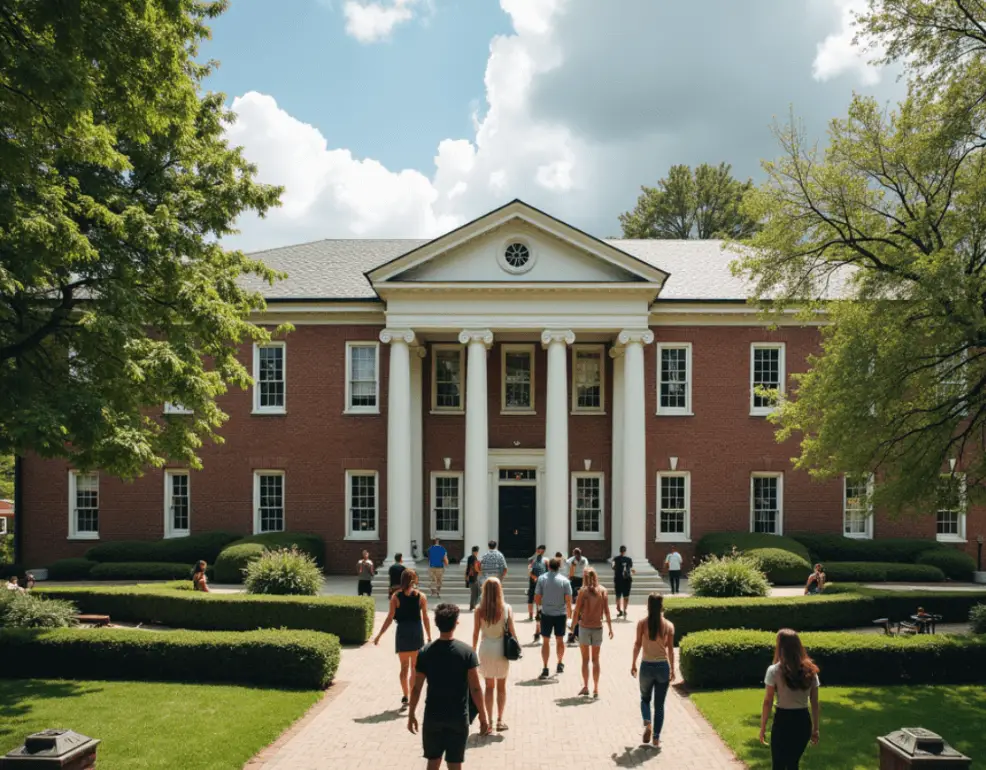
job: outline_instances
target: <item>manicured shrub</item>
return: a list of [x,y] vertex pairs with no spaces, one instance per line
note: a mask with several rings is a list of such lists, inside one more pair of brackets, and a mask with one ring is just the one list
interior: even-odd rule
[[3,590],[4,595],[0,601],[0,627],[9,628],[63,628],[75,625],[78,609],[69,601],[48,598],[38,594]]
[[221,552],[214,565],[216,582],[223,584],[237,584],[243,582],[246,567],[248,563],[260,557],[267,550],[264,545],[257,543],[240,543],[231,545]]
[[696,596],[705,597],[739,597],[766,596],[769,591],[769,584],[756,559],[740,555],[719,556],[711,555],[689,573],[689,585]]
[[294,548],[285,548],[266,552],[247,565],[244,581],[247,592],[253,594],[290,595],[314,596],[319,594],[323,586],[323,577],[320,569],[311,556]]
[[790,537],[800,543],[808,549],[814,562],[836,561],[841,562],[849,561],[895,563],[914,563],[920,555],[928,551],[944,548],[941,544],[932,539],[904,538],[892,538],[875,540],[850,538],[837,534],[794,533]]
[[761,533],[741,532],[718,532],[707,534],[700,539],[696,546],[696,554],[700,557],[712,555],[722,556],[729,554],[735,549],[741,551],[764,548],[780,549],[792,552],[807,560],[810,558],[808,549],[798,541],[788,537]]
[[976,563],[972,556],[962,551],[946,548],[926,551],[918,557],[917,564],[930,565],[939,568],[950,579],[961,581],[971,581],[973,573],[976,569]]
[[190,577],[193,570],[193,564],[146,562],[107,562],[94,565],[88,577],[93,580],[176,580]]
[[812,566],[807,560],[796,554],[789,551],[777,548],[756,548],[744,552],[745,556],[758,560],[761,569],[771,583],[777,585],[796,585],[805,583],[812,570]]
[[0,565],[12,564],[14,558],[14,538],[13,534],[0,535]]
[[[821,669],[820,677],[826,685],[950,684],[986,682],[986,638],[943,635],[924,635],[894,638],[876,634],[840,633],[805,633],[802,639],[809,653]],[[757,687],[762,685],[764,673],[772,661],[776,635],[769,631],[719,630],[692,634],[682,642],[680,650],[681,671],[689,686],[712,688]]]
[[986,604],[977,604],[970,610],[969,619],[973,633],[978,634],[986,634]]
[[255,543],[264,546],[266,550],[274,550],[280,548],[290,548],[295,547],[300,551],[307,553],[312,556],[319,566],[324,566],[325,551],[324,540],[318,535],[290,531],[288,532],[271,532],[251,536],[234,541],[231,546],[247,543]]
[[206,593],[154,586],[92,587],[39,587],[34,590],[51,597],[72,600],[84,613],[107,614],[114,620],[153,623],[179,628],[240,631],[268,628],[306,629],[336,634],[344,643],[361,644],[369,639],[373,629],[375,605],[371,598],[350,596],[321,596],[317,597]]
[[119,541],[102,543],[86,551],[86,558],[99,562],[148,562],[195,563],[202,558],[211,563],[215,561],[224,547],[241,537],[233,533],[216,531],[176,538],[171,538],[154,541]]
[[939,568],[927,565],[867,562],[825,562],[823,565],[827,578],[834,581],[877,582],[943,582],[946,576]]
[[92,570],[97,564],[96,562],[82,558],[68,558],[54,562],[48,566],[48,579],[53,581],[72,580],[83,580],[88,579]]
[[0,659],[17,662],[16,666],[5,667],[3,676],[39,678],[87,679],[128,679],[145,681],[220,682],[278,687],[323,688],[330,683],[338,667],[340,651],[339,639],[329,634],[306,631],[277,631],[267,630],[236,633],[189,631],[156,632],[124,629],[58,629],[39,631],[13,629],[0,631]]

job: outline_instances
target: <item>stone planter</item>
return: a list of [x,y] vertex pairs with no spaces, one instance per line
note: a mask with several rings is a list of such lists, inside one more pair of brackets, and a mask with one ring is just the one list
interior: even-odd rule
[[978,571],[973,573],[973,582],[979,584],[986,584],[986,571]]

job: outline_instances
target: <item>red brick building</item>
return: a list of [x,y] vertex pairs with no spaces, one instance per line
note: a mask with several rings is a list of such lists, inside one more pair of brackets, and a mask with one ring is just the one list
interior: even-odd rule
[[203,471],[168,467],[128,484],[104,474],[77,474],[67,464],[30,457],[23,460],[23,556],[29,567],[83,553],[97,541],[170,537],[220,528],[247,533],[281,529],[316,532],[326,539],[328,569],[347,572],[365,547],[377,558],[422,550],[436,532],[455,555],[496,537],[507,555],[527,556],[539,541],[564,552],[579,545],[590,558],[609,556],[624,542],[636,560],[657,564],[672,542],[688,555],[697,539],[709,531],[828,532],[854,537],[923,536],[963,543],[986,523],[982,510],[948,511],[896,523],[857,505],[858,488],[843,479],[818,484],[789,464],[798,447],[778,444],[757,384],[784,389],[819,344],[819,329],[792,319],[769,331],[746,301],[748,286],[729,272],[730,255],[715,241],[601,241],[516,201],[435,240],[328,240],[263,252],[257,256],[289,278],[264,290],[269,304],[258,323],[292,322],[296,330],[269,347],[243,347],[242,358],[257,380],[252,390],[223,397],[225,444],[202,448]]

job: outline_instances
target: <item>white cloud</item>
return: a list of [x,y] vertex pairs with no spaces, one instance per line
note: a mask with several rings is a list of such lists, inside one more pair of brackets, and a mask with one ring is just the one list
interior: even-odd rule
[[373,43],[389,38],[395,27],[412,19],[414,14],[414,6],[418,4],[418,0],[392,0],[388,3],[376,2],[364,2],[360,0],[347,0],[343,8],[346,24],[346,33],[363,43]]
[[854,45],[854,39],[857,33],[855,22],[856,15],[866,10],[868,0],[831,0],[836,6],[841,16],[841,28],[836,32],[828,35],[817,47],[812,69],[815,79],[823,82],[847,73],[855,73],[863,85],[873,86],[881,81],[881,69],[869,63],[874,55],[874,51],[868,51],[864,44]]

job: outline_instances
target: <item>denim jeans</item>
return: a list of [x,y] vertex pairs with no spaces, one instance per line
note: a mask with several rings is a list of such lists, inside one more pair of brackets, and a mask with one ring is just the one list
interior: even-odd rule
[[[641,663],[639,674],[641,715],[645,723],[652,722],[654,739],[659,738],[663,727],[665,699],[670,685],[670,667],[668,661],[650,662]],[[654,710],[653,721],[651,715],[651,700],[653,696]]]

